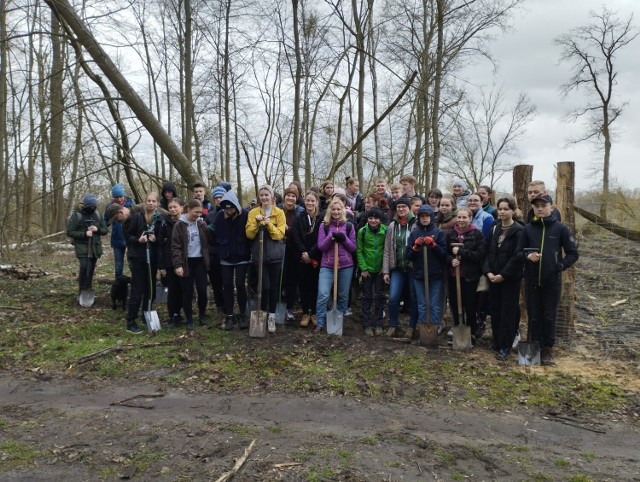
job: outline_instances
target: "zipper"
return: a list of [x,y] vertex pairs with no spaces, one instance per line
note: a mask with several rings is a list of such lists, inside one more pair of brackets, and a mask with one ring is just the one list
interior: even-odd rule
[[541,286],[542,260],[544,245],[546,227],[544,222],[542,220],[542,235],[540,251],[539,269],[539,273],[538,286]]

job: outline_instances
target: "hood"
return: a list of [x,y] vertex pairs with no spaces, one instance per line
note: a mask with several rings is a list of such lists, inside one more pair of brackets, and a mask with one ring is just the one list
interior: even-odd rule
[[192,225],[196,223],[197,223],[198,220],[191,222],[189,221],[187,217],[187,213],[185,213],[180,215],[179,220],[180,221],[188,225]]
[[[434,216],[432,208],[429,205],[425,204],[420,207],[417,214],[418,221],[417,221],[420,227],[424,227],[428,230],[434,226]],[[420,222],[420,216],[422,213],[426,213],[430,216],[430,220],[428,225],[424,226]]]
[[237,209],[238,213],[242,213],[242,208],[239,202],[237,197],[233,191],[227,191],[223,196],[221,200],[219,205],[222,210],[225,206],[231,204]]
[[166,191],[170,191],[172,192],[174,197],[177,197],[177,191],[175,186],[176,185],[171,182],[168,181],[164,183],[162,187],[161,193]]

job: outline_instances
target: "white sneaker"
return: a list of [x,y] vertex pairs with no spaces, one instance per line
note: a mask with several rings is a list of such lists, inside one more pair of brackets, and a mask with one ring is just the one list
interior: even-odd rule
[[287,321],[291,321],[295,319],[295,317],[292,311],[292,310],[287,309],[286,312],[285,318]]
[[270,333],[274,333],[276,330],[275,314],[269,314],[267,322],[268,328],[268,332]]
[[450,328],[447,334],[447,336],[452,338],[453,336],[453,328]]
[[516,349],[518,345],[520,340],[520,336],[519,331],[517,331],[515,337],[513,341],[512,348],[512,349]]
[[345,316],[351,316],[353,313],[350,307],[348,307],[345,312],[344,315]]

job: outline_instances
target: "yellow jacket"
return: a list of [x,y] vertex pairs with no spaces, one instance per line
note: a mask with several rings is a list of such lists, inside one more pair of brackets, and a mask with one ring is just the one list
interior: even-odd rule
[[255,239],[258,233],[260,224],[265,225],[265,232],[269,235],[272,240],[276,241],[284,239],[287,226],[285,214],[283,210],[275,206],[272,207],[271,215],[269,217],[270,222],[267,224],[256,221],[256,215],[265,215],[265,213],[260,206],[258,206],[249,211],[247,222],[245,228],[247,238],[251,239]]

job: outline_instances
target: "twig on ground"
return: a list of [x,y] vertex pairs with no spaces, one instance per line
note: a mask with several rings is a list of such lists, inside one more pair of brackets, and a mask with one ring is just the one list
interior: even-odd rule
[[245,462],[251,452],[256,441],[254,438],[250,444],[244,451],[243,455],[237,460],[233,468],[229,471],[224,474],[215,481],[217,482],[224,482],[228,480],[235,475]]
[[77,360],[76,364],[82,364],[100,357],[113,352],[118,352],[123,350],[122,340],[118,340],[116,346],[103,349],[81,357]]
[[282,468],[286,468],[298,466],[302,465],[302,462],[291,462],[287,463],[283,463],[275,464],[274,467],[279,469]]
[[8,306],[0,306],[0,309],[9,310],[13,310],[24,311],[24,308],[20,307]]
[[623,299],[618,301],[617,301],[610,304],[611,307],[616,307],[621,305],[627,303],[628,300],[627,299]]
[[159,398],[164,396],[164,393],[155,393],[153,394],[141,394],[130,397],[120,401],[110,403],[111,406],[122,406],[134,408],[152,409],[155,407],[152,405],[141,405],[126,403],[140,398]]

